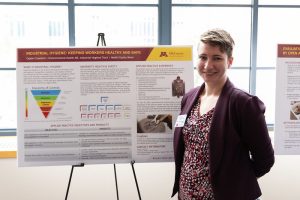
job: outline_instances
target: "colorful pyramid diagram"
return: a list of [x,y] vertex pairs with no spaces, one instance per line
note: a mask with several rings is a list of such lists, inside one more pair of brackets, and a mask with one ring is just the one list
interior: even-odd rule
[[34,98],[37,102],[37,103],[40,108],[42,112],[45,117],[46,118],[47,118],[51,110],[54,105],[57,98],[60,93],[61,90],[31,90],[31,92]]

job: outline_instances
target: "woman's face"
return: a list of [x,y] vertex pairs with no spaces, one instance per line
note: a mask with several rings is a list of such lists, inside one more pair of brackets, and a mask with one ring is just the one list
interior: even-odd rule
[[206,83],[211,84],[221,84],[225,82],[227,77],[226,72],[227,69],[229,69],[232,63],[233,59],[232,57],[229,58],[227,54],[225,52],[221,52],[219,46],[213,46],[209,44],[204,43],[200,42],[198,49],[198,61],[197,68],[198,66],[198,71],[200,75]]

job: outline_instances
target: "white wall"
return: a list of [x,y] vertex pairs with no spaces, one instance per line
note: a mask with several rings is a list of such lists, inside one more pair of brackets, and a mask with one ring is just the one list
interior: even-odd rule
[[[63,200],[65,198],[71,166],[35,167],[18,168],[16,159],[0,159],[0,200]],[[87,165],[83,167],[74,167],[73,177],[69,193],[68,200],[117,200],[114,179],[114,172],[112,163],[104,165]],[[270,173],[259,179],[263,193],[262,200],[300,200],[300,156],[276,156],[275,164]],[[174,177],[174,163],[136,163],[134,165],[140,189],[142,200],[166,200],[170,199]],[[135,185],[134,178],[130,164],[116,164],[119,190],[119,200],[139,200]]]
[[262,200],[300,200],[300,156],[277,155],[275,158],[275,163],[273,167],[270,172],[263,177],[259,179],[260,185],[263,193]]

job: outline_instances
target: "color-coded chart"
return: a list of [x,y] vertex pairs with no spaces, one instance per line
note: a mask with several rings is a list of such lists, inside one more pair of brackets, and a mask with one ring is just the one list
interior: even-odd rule
[[25,93],[25,116],[27,120],[28,117],[28,92],[26,88]]
[[42,112],[45,117],[46,118],[47,118],[51,110],[54,105],[57,98],[60,93],[61,90],[31,90],[31,92],[38,105]]

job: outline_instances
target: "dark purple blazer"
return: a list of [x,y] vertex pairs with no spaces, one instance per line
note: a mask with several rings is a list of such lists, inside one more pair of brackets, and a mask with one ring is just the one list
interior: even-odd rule
[[[210,174],[212,187],[214,194],[216,200],[253,200],[257,198],[262,194],[258,184],[257,179],[265,174],[270,170],[274,163],[274,152],[268,132],[264,116],[265,108],[264,104],[258,98],[238,89],[228,80],[227,80],[216,104],[209,133],[209,154]],[[180,172],[185,148],[182,133],[182,127],[176,127],[174,134],[175,178],[175,180],[172,197],[178,192]],[[194,88],[183,97],[181,104],[181,115],[186,114],[189,116],[191,110],[198,99],[205,86],[204,84],[200,87]]]

